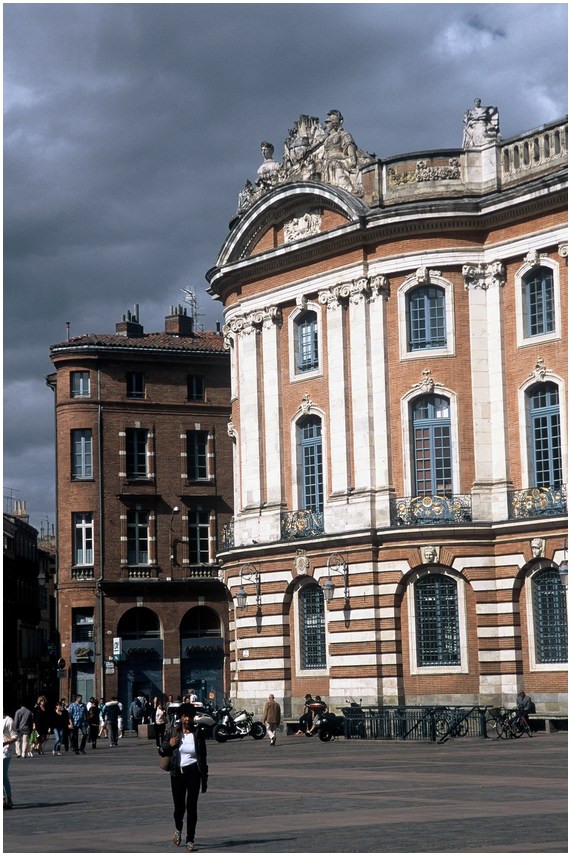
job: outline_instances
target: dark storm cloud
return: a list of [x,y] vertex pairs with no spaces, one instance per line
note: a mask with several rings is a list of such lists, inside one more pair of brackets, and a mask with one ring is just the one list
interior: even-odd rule
[[278,155],[289,128],[302,112],[324,118],[329,108],[339,108],[358,144],[382,158],[397,153],[458,146],[462,138],[462,115],[476,96],[499,107],[504,137],[558,118],[566,112],[566,4],[66,4],[8,4],[4,6],[5,254],[5,437],[4,484],[27,500],[34,519],[54,518],[52,394],[43,380],[50,371],[49,345],[64,339],[68,320],[73,334],[111,331],[126,311],[138,303],[145,330],[159,330],[171,304],[182,302],[184,287],[196,288],[203,325],[210,330],[222,314],[206,294],[205,272],[214,264],[245,181],[256,177],[262,138],[272,141]]

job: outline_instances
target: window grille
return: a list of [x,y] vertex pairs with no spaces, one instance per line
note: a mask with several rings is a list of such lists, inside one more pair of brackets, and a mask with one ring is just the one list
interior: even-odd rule
[[536,656],[537,663],[567,663],[568,652],[567,615],[565,592],[557,569],[551,568],[539,572],[532,578],[534,624]]
[[309,585],[302,590],[299,597],[300,613],[301,665],[302,669],[320,669],[326,667],[325,622],[324,599],[322,589],[316,585]]
[[438,573],[424,576],[415,583],[416,632],[417,636],[417,659],[420,666],[460,665],[460,642],[457,585],[455,581],[449,577]]

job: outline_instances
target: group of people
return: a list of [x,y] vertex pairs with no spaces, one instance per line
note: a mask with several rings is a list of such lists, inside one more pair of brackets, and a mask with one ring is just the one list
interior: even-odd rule
[[327,704],[322,699],[320,695],[316,695],[315,698],[310,694],[306,694],[304,698],[304,705],[302,713],[299,719],[299,726],[296,735],[301,735],[312,736],[317,729],[319,720],[319,714],[325,713],[328,709]]

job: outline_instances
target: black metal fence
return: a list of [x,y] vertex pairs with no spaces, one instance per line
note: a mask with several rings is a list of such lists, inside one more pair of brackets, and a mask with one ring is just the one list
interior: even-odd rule
[[481,707],[419,706],[370,706],[344,710],[345,719],[344,730],[346,739],[405,740],[443,742],[451,738],[461,737],[486,738],[486,709]]

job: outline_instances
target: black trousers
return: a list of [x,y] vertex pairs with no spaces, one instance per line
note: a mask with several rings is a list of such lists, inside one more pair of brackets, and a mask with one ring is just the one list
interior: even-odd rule
[[174,806],[174,820],[176,829],[182,832],[185,810],[187,815],[187,842],[194,841],[197,821],[197,806],[201,783],[200,773],[198,769],[198,765],[195,763],[178,769],[176,775],[171,777],[171,784]]

